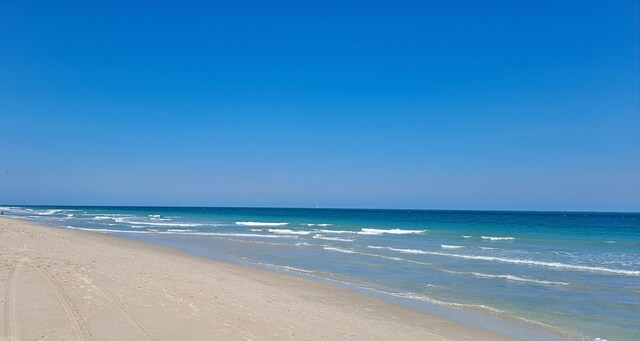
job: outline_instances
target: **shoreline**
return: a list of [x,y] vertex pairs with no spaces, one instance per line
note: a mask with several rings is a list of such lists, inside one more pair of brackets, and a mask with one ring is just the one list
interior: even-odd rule
[[[156,245],[161,245],[190,255],[223,263],[280,273],[323,283],[355,293],[381,300],[401,307],[431,315],[464,325],[478,328],[523,341],[554,340],[583,340],[579,336],[572,335],[557,328],[538,322],[481,307],[469,307],[465,305],[434,300],[428,301],[421,298],[414,298],[404,295],[396,294],[390,289],[375,288],[368,285],[344,281],[339,279],[321,276],[313,273],[312,271],[274,264],[244,259],[237,259],[226,257],[217,257],[208,253],[204,253],[183,244],[148,238],[148,235],[138,234],[99,232],[109,235]],[[89,229],[82,229],[82,231],[93,232]],[[55,228],[65,229],[66,228],[53,226]]]
[[461,325],[317,282],[275,272],[234,265],[190,255],[171,248],[98,233],[51,228],[22,220],[1,218],[0,225],[2,252],[2,281],[8,294],[2,299],[9,316],[3,316],[6,335],[32,339],[44,336],[83,339],[204,339],[217,337],[231,339],[278,339],[286,337],[304,338],[409,339],[429,338],[453,340],[474,339],[499,340],[508,338],[476,328]]
[[[2,272],[0,280],[7,289],[3,299],[5,310],[2,314],[4,334],[18,333],[35,339],[37,332],[50,331],[53,335],[61,333],[81,339],[100,338],[141,339],[209,338],[214,337],[260,339],[277,339],[285,337],[300,337],[306,339],[336,338],[375,339],[412,339],[421,338],[451,340],[477,339],[506,340],[506,336],[385,301],[375,297],[295,275],[224,262],[195,255],[167,246],[94,232],[48,227],[21,219],[0,217]],[[24,309],[27,300],[48,301],[48,308],[41,310]],[[17,326],[24,319],[32,322]],[[49,311],[49,316],[41,317],[43,311]],[[113,326],[106,321],[115,320]]]

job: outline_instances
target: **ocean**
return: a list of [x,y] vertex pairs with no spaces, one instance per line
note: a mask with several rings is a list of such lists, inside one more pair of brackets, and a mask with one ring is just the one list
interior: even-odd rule
[[12,206],[0,208],[7,217],[17,217],[61,228],[91,230],[170,246],[205,257],[286,272],[347,287],[470,324],[485,325],[492,320],[507,321],[507,325],[492,329],[524,339],[537,339],[539,334],[524,332],[527,328],[548,330],[565,337],[588,340],[640,340],[640,213],[531,212],[412,210],[244,208],[114,207],[70,207]]

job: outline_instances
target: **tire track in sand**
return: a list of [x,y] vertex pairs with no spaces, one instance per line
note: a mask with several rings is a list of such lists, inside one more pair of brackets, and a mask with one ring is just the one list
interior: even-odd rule
[[110,303],[121,316],[136,332],[140,336],[145,340],[154,341],[158,340],[145,326],[142,322],[129,312],[125,305],[116,297],[115,297],[98,285],[94,283],[89,279],[85,277],[81,278],[94,289],[98,292]]
[[4,309],[5,317],[5,337],[7,341],[15,341],[19,340],[19,324],[18,324],[15,312],[15,293],[16,283],[22,267],[22,263],[18,263],[16,266],[9,269],[9,274],[7,280],[7,286],[5,298],[5,305]]
[[35,268],[37,271],[53,291],[64,311],[72,327],[72,329],[77,340],[83,340],[87,341],[92,339],[92,336],[88,327],[88,326],[73,303],[68,296],[62,287],[52,279],[48,272],[43,267],[37,266]]

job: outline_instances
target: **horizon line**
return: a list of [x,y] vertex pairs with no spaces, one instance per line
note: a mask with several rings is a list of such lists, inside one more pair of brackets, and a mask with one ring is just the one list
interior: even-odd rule
[[330,210],[372,210],[417,211],[435,211],[480,212],[513,213],[597,213],[604,214],[608,213],[627,214],[640,214],[640,211],[597,211],[569,210],[551,210],[495,209],[457,209],[435,208],[378,208],[356,207],[297,207],[275,206],[201,206],[179,205],[79,205],[51,204],[0,204],[0,206],[29,207],[93,207],[140,208],[215,208],[230,209],[235,208],[258,209],[307,209]]

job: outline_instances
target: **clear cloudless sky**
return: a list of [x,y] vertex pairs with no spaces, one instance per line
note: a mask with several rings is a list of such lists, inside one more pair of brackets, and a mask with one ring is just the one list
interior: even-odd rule
[[51,1],[5,0],[0,2],[0,204],[160,205],[415,208],[538,210],[640,211],[639,9],[637,0],[515,1],[200,1]]

